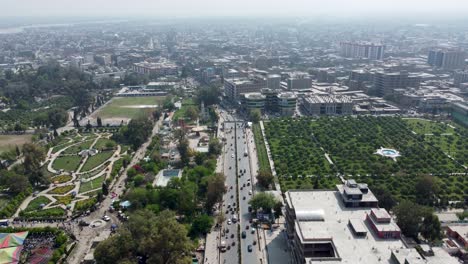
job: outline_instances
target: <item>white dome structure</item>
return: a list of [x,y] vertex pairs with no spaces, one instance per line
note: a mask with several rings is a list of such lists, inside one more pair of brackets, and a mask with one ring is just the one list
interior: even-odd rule
[[323,209],[319,209],[315,210],[298,210],[295,212],[296,216],[296,219],[299,221],[324,221],[324,217],[325,213]]

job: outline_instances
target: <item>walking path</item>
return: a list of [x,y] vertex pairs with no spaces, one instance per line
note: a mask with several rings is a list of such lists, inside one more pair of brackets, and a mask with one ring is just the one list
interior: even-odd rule
[[276,178],[275,183],[275,189],[279,191],[281,190],[279,182],[279,179],[277,178],[277,174],[276,172],[274,163],[272,157],[271,151],[268,143],[266,139],[265,129],[264,126],[263,121],[260,121],[260,125],[262,136],[264,140],[265,148],[266,146],[267,155],[272,173],[272,175]]

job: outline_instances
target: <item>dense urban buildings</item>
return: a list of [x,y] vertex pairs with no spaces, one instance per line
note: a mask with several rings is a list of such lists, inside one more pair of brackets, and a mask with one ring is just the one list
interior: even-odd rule
[[374,60],[382,60],[384,57],[385,46],[381,44],[366,42],[341,42],[340,44],[342,56],[349,58],[367,59]]

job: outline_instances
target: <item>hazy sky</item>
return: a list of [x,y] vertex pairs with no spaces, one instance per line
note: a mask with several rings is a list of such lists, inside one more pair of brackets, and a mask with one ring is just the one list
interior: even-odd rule
[[436,13],[446,15],[455,13],[462,14],[468,14],[468,0],[0,0],[0,15],[5,16],[96,16],[119,16],[124,15],[128,16],[141,15],[197,16],[250,15],[279,15],[286,16],[319,14],[352,16],[385,14],[391,15]]

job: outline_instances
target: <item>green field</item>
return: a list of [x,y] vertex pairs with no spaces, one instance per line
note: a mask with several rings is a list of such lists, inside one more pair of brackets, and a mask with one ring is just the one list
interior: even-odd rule
[[47,205],[48,204],[52,201],[51,200],[44,196],[39,196],[30,201],[30,202],[24,211],[26,212],[35,211],[41,209],[40,205],[43,204]]
[[90,148],[94,141],[95,140],[89,140],[85,141],[76,145],[70,147],[63,151],[61,154],[78,154],[81,150],[88,149]]
[[257,153],[259,164],[259,170],[262,171],[266,171],[271,172],[271,170],[269,162],[266,148],[264,142],[263,136],[261,132],[261,128],[259,124],[254,124],[253,126],[253,130],[255,142]]
[[135,118],[155,108],[154,105],[160,105],[165,97],[160,97],[153,96],[149,97],[118,97],[114,98],[103,108],[98,111],[94,116],[97,117],[101,117],[102,119],[111,118],[123,118],[128,119]]
[[104,152],[99,152],[99,153],[93,156],[90,156],[82,168],[81,171],[84,172],[88,171],[100,165],[110,158],[113,155],[114,151],[102,151]]
[[[186,112],[189,107],[193,107],[193,106],[197,107],[197,106],[193,100],[194,99],[188,98],[187,98],[182,101],[182,105],[180,109],[179,109],[174,113],[173,120],[176,121],[180,119],[189,119],[187,116]],[[190,123],[192,123],[196,120],[190,120],[189,124]]]
[[57,170],[61,170],[62,169],[66,171],[76,171],[76,170],[78,167],[82,158],[79,156],[62,156],[57,158],[56,158],[52,165],[53,168]]
[[100,138],[93,147],[95,149],[99,150],[107,148],[106,146],[108,143],[112,143],[115,147],[117,145],[116,142],[110,139],[102,138]]
[[0,135],[0,153],[14,149],[15,149],[16,145],[20,147],[25,143],[31,142],[32,135],[26,134],[28,135]]
[[87,191],[94,190],[100,188],[104,179],[104,177],[102,176],[87,182],[81,183],[79,191],[79,193],[89,192]]

